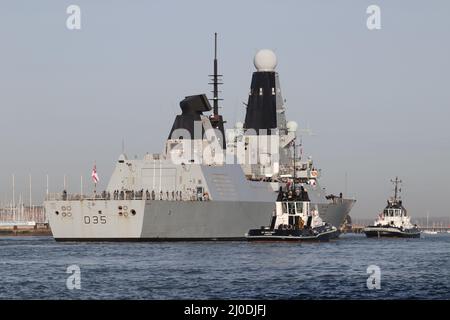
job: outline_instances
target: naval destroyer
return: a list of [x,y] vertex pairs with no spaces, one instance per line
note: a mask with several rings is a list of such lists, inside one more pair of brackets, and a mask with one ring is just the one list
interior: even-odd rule
[[238,123],[231,129],[225,131],[223,118],[219,113],[218,87],[221,83],[217,62],[217,38],[215,39],[214,73],[211,77],[213,88],[212,107],[204,94],[188,96],[180,102],[181,112],[175,119],[162,153],[145,154],[144,159],[130,159],[123,152],[118,158],[111,177],[105,191],[90,196],[68,193],[48,194],[44,203],[54,238],[58,241],[218,240],[244,240],[248,230],[265,224],[271,219],[280,186],[301,185],[308,192],[312,208],[319,211],[323,220],[339,228],[356,200],[327,195],[319,183],[321,171],[315,167],[311,158],[304,158],[296,154],[296,140],[297,124],[292,121],[286,122],[284,101],[282,97],[278,73],[276,72],[277,58],[271,50],[259,50],[254,59],[255,71],[252,78],[244,123]]

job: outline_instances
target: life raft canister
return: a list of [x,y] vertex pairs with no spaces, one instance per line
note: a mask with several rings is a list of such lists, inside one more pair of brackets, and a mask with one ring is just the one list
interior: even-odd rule
[[304,222],[302,218],[300,218],[299,221],[299,228],[303,228],[304,224]]

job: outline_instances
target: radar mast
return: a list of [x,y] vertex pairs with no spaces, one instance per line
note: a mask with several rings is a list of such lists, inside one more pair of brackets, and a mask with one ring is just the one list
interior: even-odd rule
[[399,188],[399,184],[400,184],[403,182],[397,178],[399,177],[396,177],[395,180],[390,179],[392,180],[391,181],[394,185],[394,202],[396,202],[400,199],[399,194],[401,192],[401,188]]
[[218,86],[223,84],[222,79],[222,75],[218,73],[217,47],[217,33],[214,33],[214,53],[213,74],[209,75],[210,79],[209,85],[213,85],[213,99],[209,99],[213,101],[213,114],[209,117],[211,124],[214,129],[218,129],[222,133],[221,142],[223,149],[225,149],[225,142],[224,123],[222,115],[219,114],[219,101],[222,101],[224,99],[219,98],[219,93]]

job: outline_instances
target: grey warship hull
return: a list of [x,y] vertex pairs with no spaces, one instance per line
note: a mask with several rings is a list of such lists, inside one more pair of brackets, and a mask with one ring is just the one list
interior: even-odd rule
[[[274,207],[273,202],[241,202],[219,201],[196,201],[180,202],[159,200],[155,201],[141,200],[115,201],[93,200],[85,200],[81,201],[67,201],[63,202],[65,209],[81,213],[76,216],[63,211],[58,215],[51,215],[51,224],[55,240],[60,241],[193,241],[216,240],[245,240],[245,234],[249,229],[265,225],[272,215]],[[353,205],[353,200],[343,200],[341,204],[319,204],[325,221],[329,221],[333,225],[339,227]],[[118,207],[127,208],[127,212],[123,212],[120,216],[116,211]],[[48,202],[47,207],[61,205],[61,203]],[[136,214],[132,215],[130,210],[135,210]],[[84,204],[86,208],[78,208]]]

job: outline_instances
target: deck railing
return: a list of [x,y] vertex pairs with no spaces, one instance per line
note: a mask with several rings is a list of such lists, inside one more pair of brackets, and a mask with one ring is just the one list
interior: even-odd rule
[[182,193],[170,192],[159,192],[151,193],[141,192],[126,191],[117,193],[103,192],[99,194],[93,194],[87,195],[83,194],[61,193],[49,193],[45,198],[46,201],[75,201],[86,200],[90,201],[109,200],[153,200],[176,201],[208,201],[210,199],[208,194],[202,195],[192,194],[190,195],[186,192]]

